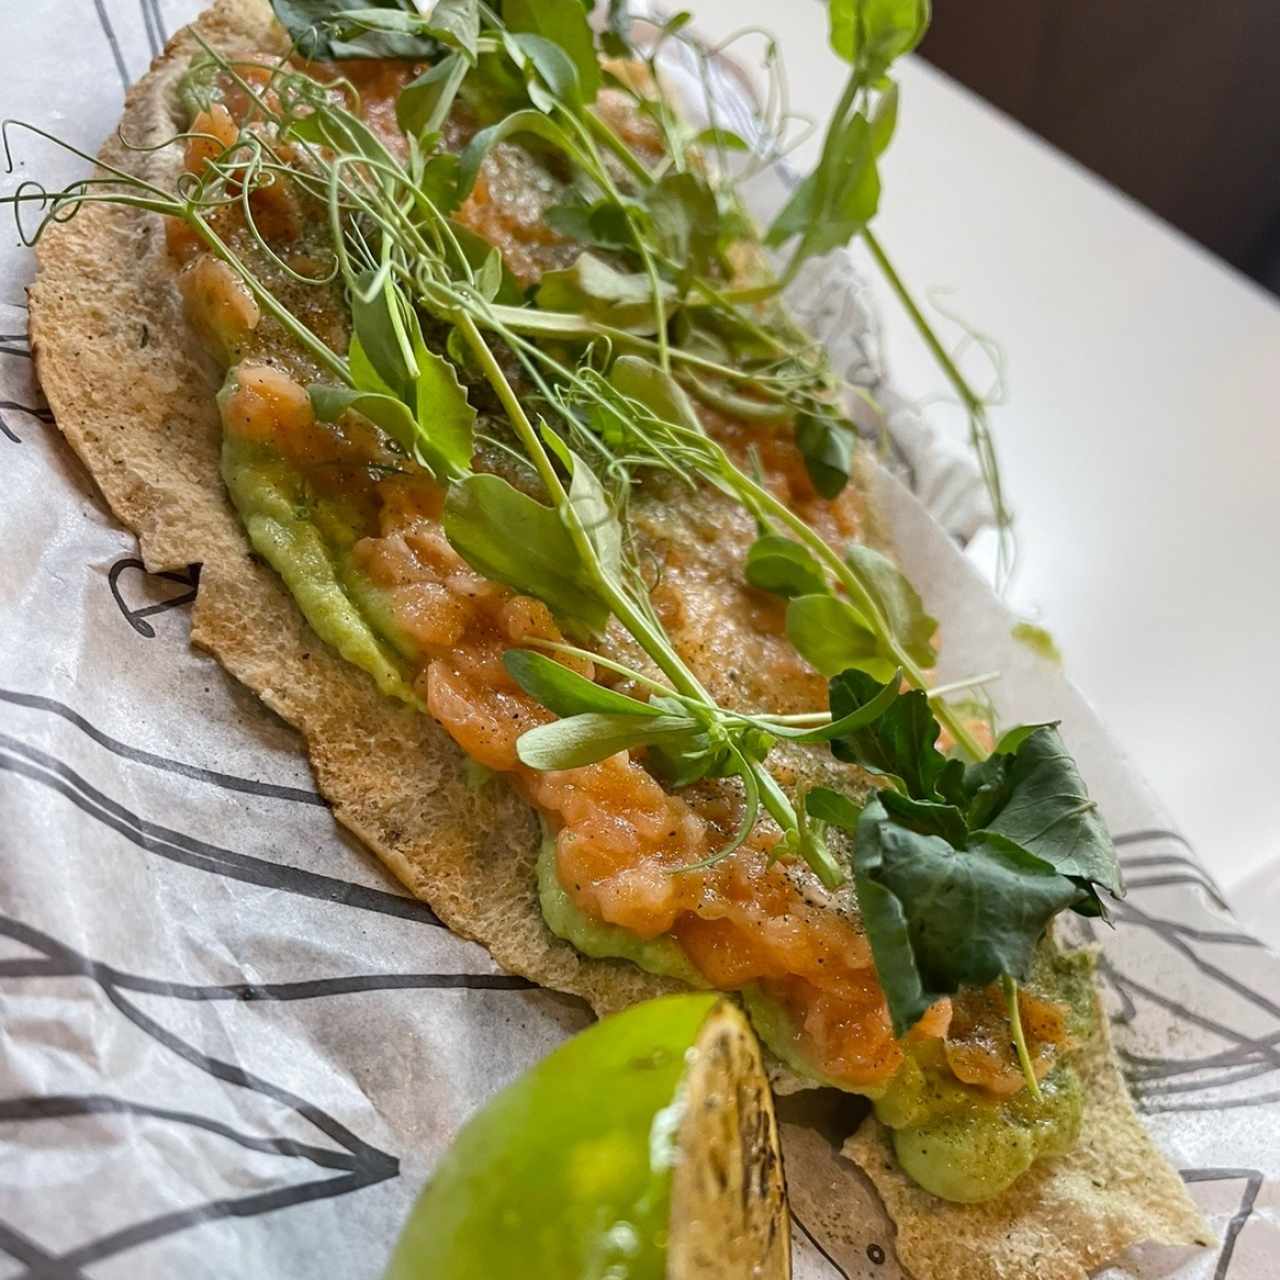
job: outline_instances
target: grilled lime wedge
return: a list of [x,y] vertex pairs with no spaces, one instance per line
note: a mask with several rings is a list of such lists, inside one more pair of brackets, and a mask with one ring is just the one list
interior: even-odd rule
[[697,993],[656,999],[600,1021],[559,1048],[495,1098],[464,1127],[413,1209],[386,1273],[386,1280],[503,1280],[507,1277],[572,1280],[782,1280],[789,1276],[789,1230],[775,1117],[757,1042],[738,1006],[714,994]]

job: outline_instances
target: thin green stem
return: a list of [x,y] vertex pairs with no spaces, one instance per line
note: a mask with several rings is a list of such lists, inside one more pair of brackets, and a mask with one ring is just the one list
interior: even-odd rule
[[1008,974],[1002,976],[1001,982],[1005,998],[1013,1041],[1019,1062],[1028,1088],[1033,1098],[1038,1102],[1042,1100],[1042,1094],[1026,1040],[1020,1012],[1018,996],[1018,982]]

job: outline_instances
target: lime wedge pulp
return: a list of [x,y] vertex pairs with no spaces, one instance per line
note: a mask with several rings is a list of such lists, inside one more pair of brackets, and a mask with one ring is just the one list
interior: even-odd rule
[[712,992],[653,1000],[604,1019],[563,1045],[496,1097],[464,1127],[416,1204],[390,1262],[385,1280],[502,1280],[506,1277],[537,1277],[541,1280],[727,1280],[732,1277],[784,1280],[789,1274],[788,1226],[772,1104],[756,1041],[738,1007]]

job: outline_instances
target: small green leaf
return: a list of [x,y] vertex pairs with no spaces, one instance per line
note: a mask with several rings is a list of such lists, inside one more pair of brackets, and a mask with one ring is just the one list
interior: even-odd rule
[[337,423],[348,410],[359,412],[376,424],[410,455],[414,454],[418,441],[418,429],[412,413],[402,401],[390,394],[313,383],[307,390],[315,416],[321,422]]
[[442,128],[468,69],[468,64],[462,54],[452,53],[425,71],[401,90],[396,100],[396,117],[401,130],[408,135],[418,137],[437,132]]
[[606,24],[602,39],[602,44],[606,53],[613,57],[628,57],[632,55],[632,48],[630,39],[631,27],[631,19],[629,11],[629,0],[608,0]]
[[815,743],[832,740],[844,736],[873,723],[881,717],[900,694],[901,669],[895,669],[880,691],[869,702],[822,726],[810,729],[795,729],[783,726],[771,726],[770,733],[794,742]]
[[708,128],[699,132],[692,140],[693,145],[705,148],[716,148],[725,150],[746,152],[751,149],[749,144],[739,135],[730,130],[722,128]]
[[623,570],[622,557],[622,529],[621,524],[598,479],[584,461],[576,455],[570,454],[572,470],[569,492],[569,503],[592,544],[601,567],[606,576],[617,583],[621,582]]
[[461,153],[458,174],[457,200],[461,203],[470,195],[481,166],[489,151],[498,143],[521,134],[533,135],[562,151],[579,167],[583,167],[584,159],[568,135],[542,112],[535,109],[523,109],[512,113],[499,122],[480,131],[475,135]]
[[812,817],[836,827],[852,835],[856,830],[857,823],[862,811],[862,806],[843,794],[824,787],[814,787],[808,791],[805,797],[805,807],[808,814]]
[[1051,633],[1046,629],[1033,623],[1023,621],[1015,624],[1011,629],[1011,634],[1014,639],[1028,647],[1040,657],[1056,665],[1062,665],[1062,655]]
[[[832,750],[837,758],[901,781],[907,794],[918,799],[934,799],[935,785],[948,762],[936,748],[939,727],[929,707],[927,697],[921,690],[912,690],[899,696],[878,719],[855,731],[832,740]],[[832,717],[838,720],[871,703],[881,695],[884,686],[862,670],[851,669],[843,672],[830,681],[829,696]]]
[[506,25],[511,31],[532,33],[559,47],[574,67],[582,101],[589,103],[594,101],[600,85],[600,72],[592,34],[582,0],[505,0],[502,9]]
[[615,360],[609,375],[610,384],[619,394],[644,406],[659,420],[700,432],[702,427],[688,396],[675,380],[652,362],[638,356],[624,355]]
[[[450,220],[450,229],[470,267],[477,272],[500,270],[500,281],[497,291],[489,300],[504,305],[520,305],[524,299],[523,289],[492,244],[460,222]],[[486,283],[486,288],[492,285],[491,280]],[[496,262],[496,268],[488,264]]]
[[590,680],[544,654],[527,650],[511,649],[503,654],[503,665],[522,689],[549,710],[562,717],[591,713],[653,717],[663,714],[660,709],[640,700],[629,697]]
[[871,122],[871,143],[874,154],[878,157],[886,150],[895,132],[899,105],[899,86],[895,83],[891,82],[879,97]]
[[534,500],[494,474],[473,474],[450,487],[445,506],[444,527],[450,543],[481,575],[543,600],[562,621],[593,634],[602,630],[610,615],[609,606],[600,595],[597,582],[557,511]]
[[644,199],[651,217],[660,252],[681,266],[685,290],[694,275],[704,274],[718,246],[720,223],[715,195],[703,177],[690,171],[666,174],[646,192]]
[[570,107],[579,111],[583,105],[576,67],[566,52],[552,40],[530,32],[509,33],[504,33],[504,43],[513,62],[523,71],[530,100],[534,107],[545,113],[550,113],[558,107]]
[[860,70],[869,82],[879,79],[895,59],[915,48],[927,30],[931,15],[930,0],[830,0],[830,43],[837,55]]
[[[375,280],[375,274],[368,270],[357,277],[350,299],[354,337],[352,346],[359,347],[351,369],[356,385],[365,390],[391,393],[408,404],[415,402],[414,385],[417,375],[415,348],[422,343],[416,316],[401,294],[388,282],[370,298],[366,297]],[[376,375],[376,381],[364,372],[371,368]]]
[[415,384],[417,421],[423,440],[421,448],[433,473],[440,479],[463,474],[468,470],[474,448],[474,427],[477,416],[451,362],[422,345],[416,351],[418,374]]
[[925,612],[921,599],[909,581],[887,556],[863,544],[850,544],[844,557],[879,607],[893,636],[916,664],[928,669],[935,664],[937,657],[932,641],[937,628],[937,620]]
[[855,438],[849,425],[830,416],[801,413],[796,420],[796,443],[804,459],[807,473],[817,492],[824,498],[831,499],[837,496],[848,483],[852,470]]
[[896,1036],[905,1034],[937,999],[965,987],[983,987],[1007,975],[1023,982],[1029,978],[1035,948],[1052,917],[1081,900],[1082,890],[1046,862],[998,834],[979,833],[970,837],[967,848],[957,849],[941,836],[915,832],[894,819],[878,796],[868,802],[857,823],[854,857],[856,887],[878,975],[887,998]]
[[541,771],[571,769],[595,763],[619,752],[636,746],[674,743],[697,733],[700,727],[692,718],[661,715],[649,719],[627,714],[582,713],[535,728],[521,735],[517,742],[517,753],[523,764]]
[[798,596],[789,603],[786,616],[787,635],[800,654],[822,675],[833,676],[854,666],[885,678],[895,667],[881,656],[877,638],[859,612],[845,600],[828,593]]
[[787,597],[824,593],[827,589],[827,578],[810,551],[801,544],[780,535],[768,534],[757,539],[749,549],[745,564],[744,574],[749,585]]
[[[586,250],[569,267],[544,273],[536,295],[537,304],[542,310],[581,314],[605,324],[640,334],[651,334],[657,330],[657,318],[651,282],[647,274],[623,272]],[[659,292],[664,316],[675,301],[675,290],[669,283],[661,282]]]

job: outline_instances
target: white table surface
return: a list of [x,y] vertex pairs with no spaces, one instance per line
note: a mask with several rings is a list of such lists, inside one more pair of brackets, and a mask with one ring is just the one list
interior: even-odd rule
[[[1280,796],[1275,759],[1280,691],[1272,653],[1280,628],[1280,551],[1273,525],[1280,478],[1280,306],[1271,296],[922,60],[913,58],[899,69],[902,97],[897,134],[885,159],[877,234],[918,297],[945,288],[946,306],[1001,343],[1007,366],[1007,399],[990,414],[1018,527],[1020,562],[1009,600],[1051,629],[1065,655],[1068,671],[1108,722],[1242,913],[1280,942]],[[843,84],[843,67],[827,47],[825,5],[809,0],[694,0],[695,30],[714,39],[756,22],[776,33],[788,67],[794,109],[824,122]],[[881,305],[888,357],[898,390],[922,402],[945,392],[945,383],[886,290]],[[934,403],[924,412],[954,430],[962,422],[956,410]],[[809,168],[820,143],[815,135],[792,159]],[[962,332],[936,317],[956,342]]]

